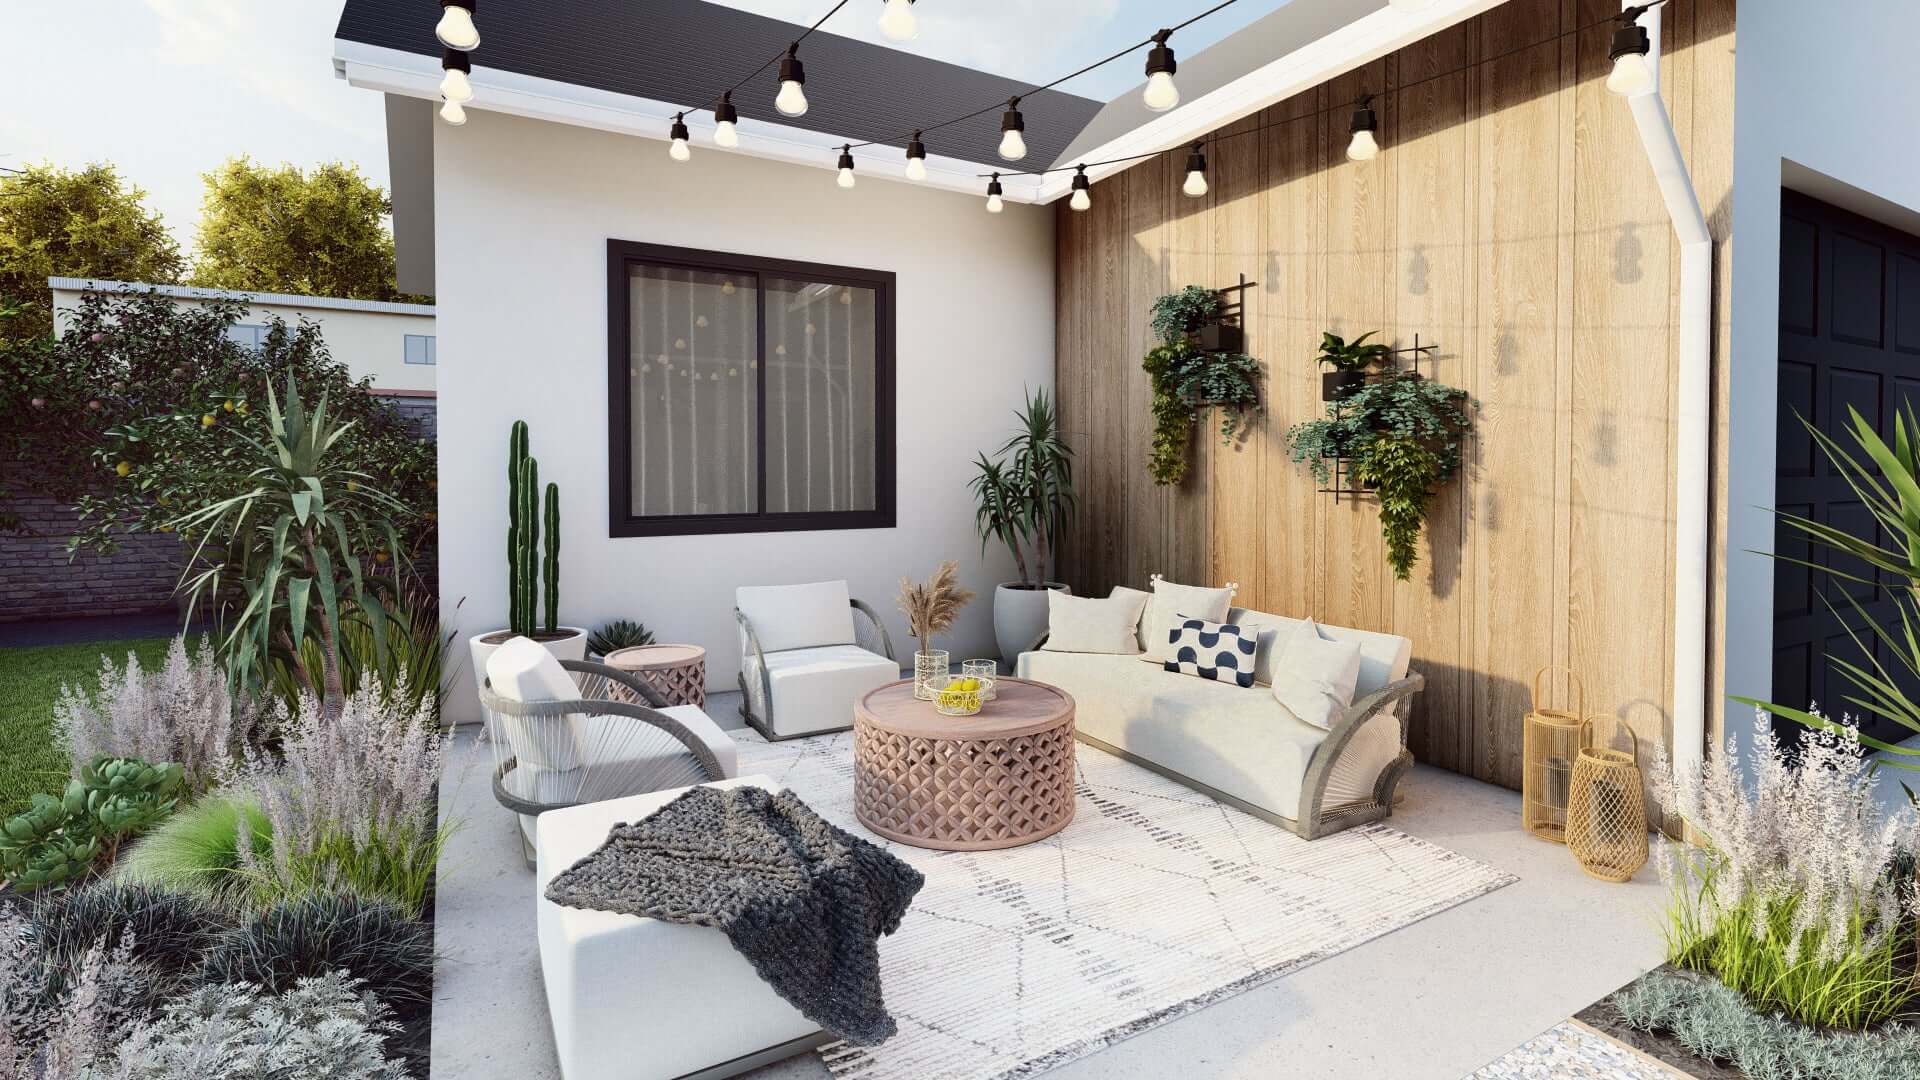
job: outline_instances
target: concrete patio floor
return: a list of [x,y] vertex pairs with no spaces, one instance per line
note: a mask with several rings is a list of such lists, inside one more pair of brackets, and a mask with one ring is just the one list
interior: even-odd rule
[[[1421,765],[1401,785],[1406,797],[1391,825],[1519,876],[1513,884],[1048,1072],[1049,1080],[1248,1080],[1274,1077],[1457,1080],[1527,1042],[1661,961],[1657,918],[1662,895],[1651,866],[1626,885],[1607,885],[1585,876],[1564,849],[1519,831],[1518,794]],[[524,864],[512,819],[490,796],[488,749],[463,730],[440,798],[443,818],[461,822],[443,857],[438,887],[432,1073],[435,1080],[479,1077],[558,1078],[537,958],[531,872]],[[810,1054],[756,1071],[753,1080],[816,1080],[829,1074]],[[737,693],[711,697],[707,711],[724,726],[738,727]]]

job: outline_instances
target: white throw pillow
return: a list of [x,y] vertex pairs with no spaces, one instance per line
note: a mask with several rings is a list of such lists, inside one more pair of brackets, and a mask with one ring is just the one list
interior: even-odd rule
[[1126,597],[1137,601],[1139,606],[1139,616],[1134,629],[1136,641],[1136,652],[1142,652],[1146,649],[1145,617],[1146,609],[1153,595],[1151,592],[1118,585],[1111,590],[1110,598]]
[[1143,624],[1147,659],[1163,664],[1176,658],[1170,641],[1186,618],[1221,624],[1226,621],[1234,593],[1234,587],[1211,588],[1182,585],[1166,581],[1155,575],[1152,581],[1153,595],[1147,606]]
[[1076,597],[1061,591],[1049,591],[1049,635],[1041,649],[1048,651],[1132,655],[1140,652],[1136,629],[1147,597],[1141,592],[1132,596],[1116,595],[1105,598]]
[[1352,702],[1360,667],[1360,648],[1357,642],[1330,641],[1321,638],[1316,624],[1310,619],[1302,621],[1279,646],[1272,686],[1275,699],[1301,720],[1328,731]]

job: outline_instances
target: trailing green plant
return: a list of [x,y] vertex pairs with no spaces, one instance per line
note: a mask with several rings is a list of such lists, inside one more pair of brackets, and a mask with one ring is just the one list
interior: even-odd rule
[[393,1080],[407,1080],[407,1068],[388,1048],[387,1042],[401,1033],[385,1005],[340,971],[302,980],[284,993],[271,994],[247,983],[204,986],[163,1007],[161,1016],[130,1031],[114,1058],[113,1080]]
[[[550,636],[558,635],[559,533],[558,484],[547,484],[542,514],[537,460],[530,455],[528,427],[524,421],[515,421],[510,430],[508,468],[508,497],[509,517],[507,555],[509,574],[509,629],[517,636],[534,637],[538,632]],[[544,525],[545,553],[541,552],[541,526]]]
[[1639,1031],[1667,1034],[1703,1060],[1730,1062],[1754,1080],[1907,1080],[1916,1075],[1916,1062],[1920,1062],[1920,1033],[1908,1025],[1894,1025],[1868,1033],[1822,1031],[1754,1007],[1740,994],[1714,979],[1657,970],[1611,996],[1607,1001],[1625,1025]]
[[654,635],[643,624],[633,620],[617,619],[604,625],[590,635],[587,644],[588,651],[604,657],[619,649],[654,644]]
[[989,541],[998,540],[1012,553],[1022,586],[1044,588],[1062,535],[1070,524],[1078,506],[1072,479],[1072,450],[1058,429],[1058,410],[1043,387],[1028,394],[1024,410],[1018,414],[1021,429],[1002,444],[993,459],[982,453],[975,459],[976,473],[970,484],[976,500],[976,523],[984,554]]
[[[272,826],[255,801],[243,791],[223,790],[206,795],[176,812],[120,855],[109,875],[116,883],[189,894],[227,907],[243,901],[256,886],[245,866],[272,863]],[[243,840],[253,848],[245,860],[239,848]]]
[[1408,580],[1417,556],[1417,545],[1435,485],[1440,481],[1441,461],[1434,451],[1414,439],[1380,437],[1368,442],[1356,460],[1353,475],[1356,481],[1374,490],[1379,500],[1379,511],[1388,562],[1398,580]]
[[150,765],[136,759],[99,757],[84,765],[59,798],[43,793],[34,795],[29,809],[0,825],[0,871],[22,892],[68,883],[88,876],[97,864],[111,865],[123,841],[156,825],[172,812],[185,781],[179,766],[171,764]]
[[1247,415],[1259,407],[1258,383],[1261,375],[1259,363],[1242,352],[1209,352],[1182,338],[1151,349],[1143,360],[1142,369],[1148,374],[1152,391],[1151,409],[1155,423],[1148,466],[1155,483],[1166,485],[1182,483],[1188,468],[1188,442],[1199,411],[1206,408],[1222,409],[1220,433],[1225,444],[1247,425]]
[[1323,332],[1317,362],[1338,371],[1363,371],[1390,361],[1393,355],[1391,346],[1384,343],[1366,344],[1377,331],[1364,334],[1350,342],[1331,332]]
[[293,987],[300,980],[344,970],[404,1019],[430,1007],[434,961],[433,926],[411,917],[392,903],[364,900],[350,894],[322,893],[274,905],[241,925],[227,929],[208,945],[197,977],[203,984],[250,983],[277,993]]
[[[266,439],[233,432],[235,460],[251,465],[224,497],[184,512],[178,520],[181,532],[200,537],[182,585],[194,602],[209,602],[217,613],[220,647],[232,685],[249,692],[266,684],[276,661],[287,666],[303,691],[318,698],[326,709],[337,709],[346,694],[340,642],[344,612],[357,612],[367,623],[377,653],[386,649],[387,600],[394,594],[393,578],[368,572],[368,566],[403,559],[396,523],[413,515],[404,504],[375,487],[375,478],[334,452],[355,424],[331,413],[325,392],[310,411],[293,376],[287,377],[285,410],[269,386]],[[310,638],[318,648],[319,668],[308,665],[306,646]],[[191,568],[207,558],[213,565],[195,574]]]
[[1157,337],[1164,343],[1171,343],[1199,331],[1219,318],[1223,310],[1223,302],[1218,291],[1195,285],[1189,285],[1176,292],[1158,297],[1151,305],[1150,326]]
[[204,955],[228,926],[226,913],[197,896],[136,885],[98,882],[34,902],[25,931],[25,943],[48,968],[52,991],[63,990],[63,974],[78,969],[91,949],[102,943],[111,948],[128,942],[132,959],[146,967],[159,989],[176,988],[201,970]]

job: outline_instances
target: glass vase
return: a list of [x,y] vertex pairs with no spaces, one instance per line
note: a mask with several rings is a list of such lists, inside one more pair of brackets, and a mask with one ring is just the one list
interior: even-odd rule
[[916,652],[914,658],[914,696],[920,700],[933,700],[933,691],[944,684],[950,672],[950,662],[949,653],[943,649],[930,652]]

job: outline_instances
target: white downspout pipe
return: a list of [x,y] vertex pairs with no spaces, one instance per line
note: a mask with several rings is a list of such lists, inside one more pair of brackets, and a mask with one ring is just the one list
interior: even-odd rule
[[1695,774],[1702,763],[1706,738],[1709,640],[1710,514],[1713,241],[1660,91],[1661,24],[1659,7],[1641,14],[1637,21],[1647,29],[1651,46],[1647,59],[1654,76],[1649,87],[1627,98],[1680,246],[1678,381],[1674,420],[1676,431],[1676,502],[1673,621],[1673,760],[1682,774]]

